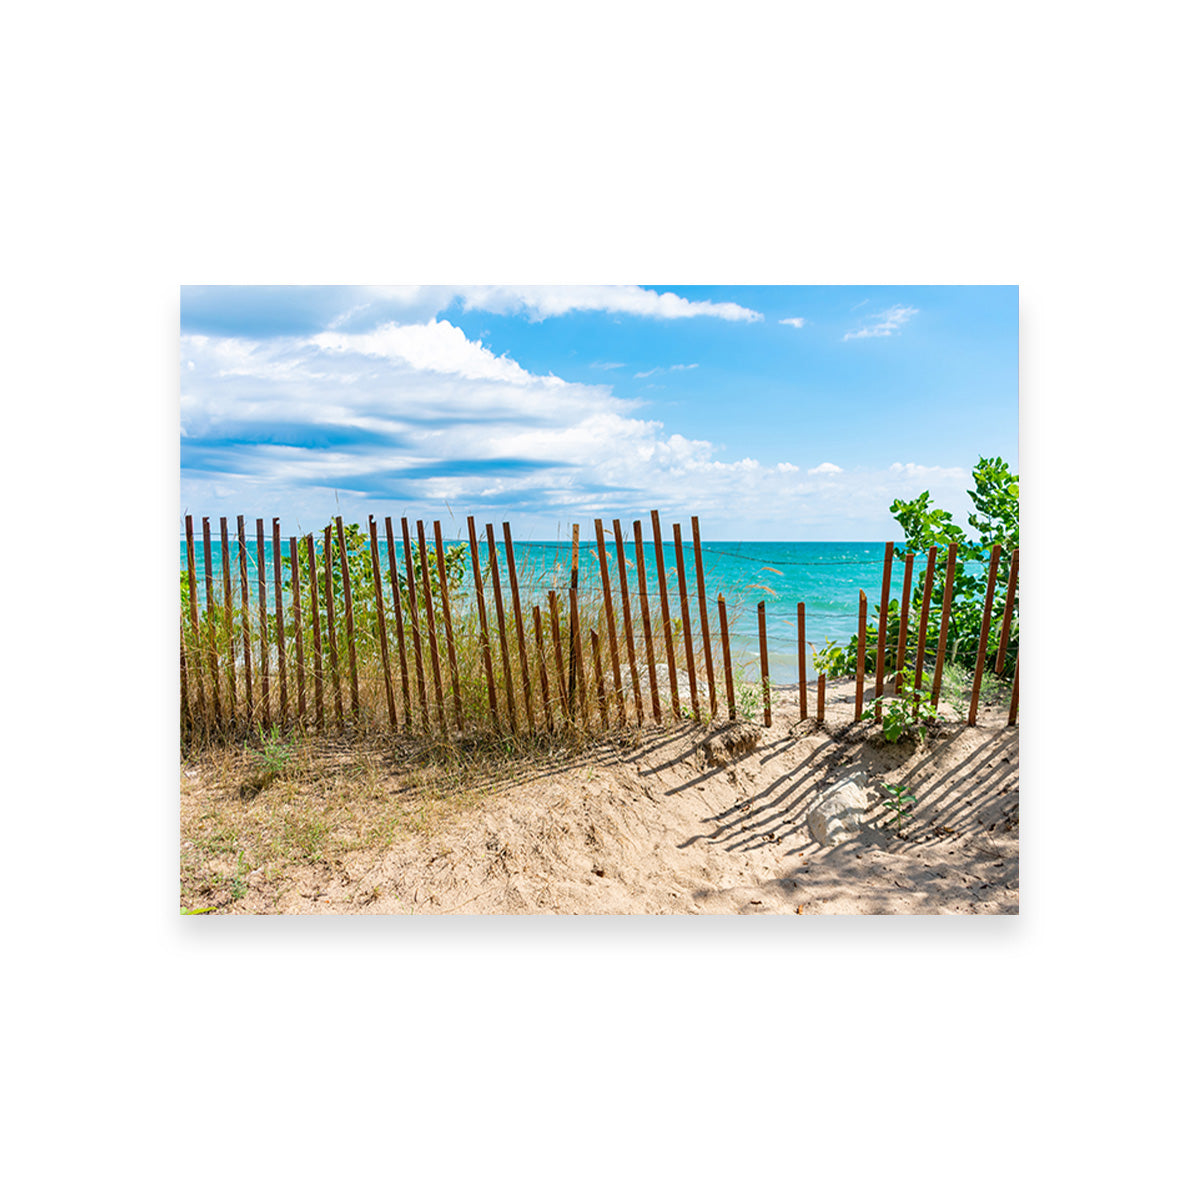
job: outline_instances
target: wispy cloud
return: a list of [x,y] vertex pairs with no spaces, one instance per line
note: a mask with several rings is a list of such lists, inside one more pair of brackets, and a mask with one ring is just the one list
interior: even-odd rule
[[660,367],[656,367],[646,371],[635,373],[634,378],[641,379],[664,373],[668,371],[679,371],[696,369],[699,363],[691,363],[689,364],[674,364],[666,368]]
[[564,315],[573,311],[598,311],[664,319],[710,317],[730,321],[755,322],[763,320],[763,314],[732,302],[692,301],[670,292],[659,293],[651,289],[630,285],[598,285],[594,286],[524,286],[466,287],[455,290],[465,309],[479,309],[499,313],[524,312],[535,320]]
[[806,319],[802,317],[790,317],[781,319],[778,323],[782,324],[792,326],[798,329],[803,328],[806,324]]
[[918,309],[901,305],[895,305],[881,313],[874,314],[866,319],[874,324],[865,324],[856,330],[848,331],[843,336],[844,341],[860,338],[883,337],[890,336],[896,332],[914,316],[918,313]]
[[594,362],[589,365],[594,369],[603,370],[614,370],[622,368],[627,365],[622,362]]

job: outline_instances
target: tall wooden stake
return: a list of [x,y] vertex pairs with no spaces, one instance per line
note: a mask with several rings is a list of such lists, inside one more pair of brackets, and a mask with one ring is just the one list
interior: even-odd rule
[[877,645],[877,660],[875,682],[875,703],[874,720],[877,724],[882,718],[882,698],[884,685],[890,602],[890,584],[894,542],[889,540],[886,544],[880,607],[880,616]]
[[805,602],[798,602],[797,607],[798,668],[800,716],[802,720],[807,718],[807,677],[806,673],[807,663],[805,629]]
[[986,664],[992,605],[1001,550],[1001,546],[997,545],[992,548],[979,644],[972,689],[972,694],[967,724],[973,726],[976,722],[979,696],[984,670]]
[[201,655],[202,654],[197,595],[197,572],[195,554],[193,518],[189,513],[185,518],[185,530],[189,594],[190,624],[195,647],[196,659],[194,674],[196,679],[199,704],[202,722],[207,726],[209,718]]
[[250,620],[250,608],[244,514],[237,517],[237,532],[239,551],[239,565],[241,608],[241,625],[243,648],[244,682],[246,697],[246,706],[247,728],[253,727],[254,707],[252,680]]
[[404,704],[404,725],[406,730],[411,729],[413,700],[410,695],[410,685],[408,667],[408,660],[401,594],[399,584],[397,560],[392,518],[388,515],[385,519],[385,534],[388,553],[388,568],[397,638],[397,645],[401,676],[401,688]]
[[676,556],[676,565],[682,627],[689,681],[689,691],[694,721],[699,722],[701,718],[696,675],[685,573],[685,565],[681,525],[677,522],[673,526],[673,532]]
[[611,584],[602,520],[596,517],[595,526],[598,558],[600,569],[610,654],[613,683],[613,695],[618,723],[624,723],[625,716],[616,625],[614,619]]
[[719,592],[718,597],[718,613],[721,636],[728,711],[728,718],[732,722],[737,720],[734,682],[725,597]]
[[324,728],[324,673],[317,560],[313,535],[309,533],[306,538],[309,567],[310,601],[310,613],[313,641],[313,661],[316,727],[318,732],[322,732]]
[[861,720],[863,711],[866,631],[867,627],[867,612],[868,604],[865,591],[860,590],[856,669],[855,712],[855,721]]
[[448,736],[448,727],[446,718],[441,677],[438,641],[436,635],[436,621],[433,603],[430,576],[430,566],[423,521],[418,519],[417,524],[418,547],[420,555],[422,582],[424,595],[427,633],[439,726],[444,736]]
[[350,679],[351,711],[357,721],[360,713],[360,703],[358,685],[354,614],[352,599],[352,590],[343,520],[339,514],[336,519],[344,593],[344,602],[348,643],[348,656]]
[[710,716],[715,718],[717,711],[717,693],[707,611],[699,520],[698,516],[692,516],[691,520],[696,579],[696,589],[705,659],[709,701],[711,710]]
[[443,542],[440,521],[435,521],[433,525],[440,591],[442,603],[447,655],[450,671],[456,726],[459,732],[463,732],[464,722],[460,691],[460,681],[456,650],[454,642],[452,614],[449,594]]
[[387,627],[383,599],[382,581],[378,548],[378,528],[373,514],[369,514],[368,519],[373,583],[376,603],[377,630],[379,639],[381,668],[384,676],[385,690],[390,728],[394,731],[398,728],[397,712],[390,669]]
[[504,522],[502,528],[513,609],[514,624],[518,646],[518,655],[521,672],[522,692],[529,730],[533,731],[535,727],[531,680],[528,665],[526,641],[520,602],[520,590],[510,526],[509,522]]
[[480,626],[481,651],[484,665],[488,694],[489,708],[494,729],[499,730],[499,717],[488,634],[488,624],[484,589],[479,561],[477,536],[473,516],[467,516],[469,545],[473,569]]
[[948,632],[952,609],[952,601],[955,576],[955,561],[958,546],[952,542],[948,547],[946,571],[942,593],[940,628],[936,663],[931,695],[931,701],[936,709],[939,700]]
[[336,717],[339,728],[344,728],[345,722],[341,688],[341,680],[338,643],[339,639],[338,629],[335,619],[333,584],[333,560],[332,525],[327,525],[324,529],[324,556],[323,560],[325,587],[325,596],[330,662],[333,684]]
[[661,725],[661,712],[658,691],[657,675],[654,654],[651,621],[641,525],[640,521],[635,521],[633,525],[640,597],[643,623],[644,651],[648,669],[648,679],[654,720]]
[[766,605],[763,601],[758,603],[758,623],[759,635],[761,676],[762,682],[763,722],[766,727],[771,727],[771,695],[769,661],[768,655],[766,625]]
[[640,681],[635,648],[634,629],[628,585],[626,560],[621,533],[620,521],[614,519],[613,524],[614,552],[618,566],[618,571],[622,600],[624,631],[630,671],[632,689],[634,696],[637,723],[640,727],[644,722],[644,717]]
[[289,541],[291,575],[292,579],[292,604],[297,686],[297,708],[299,725],[303,728],[306,717],[306,684],[301,590],[298,549],[298,538],[292,537]]
[[659,515],[658,510],[651,510],[651,516],[655,547],[655,553],[659,584],[659,592],[663,623],[663,632],[673,715],[677,718],[681,716],[681,711],[678,693],[678,686],[667,580]]
[[507,640],[506,621],[493,525],[489,523],[485,527],[488,543],[489,565],[492,578],[496,613],[497,635],[505,686],[506,701],[511,729],[515,733],[519,730],[514,695],[514,686]]

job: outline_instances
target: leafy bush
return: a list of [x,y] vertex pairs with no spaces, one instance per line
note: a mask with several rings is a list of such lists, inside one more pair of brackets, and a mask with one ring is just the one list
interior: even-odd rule
[[[993,545],[1001,548],[988,641],[991,661],[998,650],[1012,554],[1019,546],[1019,479],[1002,459],[981,457],[973,472],[975,488],[967,492],[977,511],[968,518],[977,540],[971,540],[963,528],[953,523],[949,511],[929,508],[929,490],[910,501],[895,500],[889,509],[904,529],[904,548],[895,550],[895,563],[902,569],[906,553],[913,553],[918,562],[936,547],[936,554],[927,637],[936,644],[943,605],[948,546],[958,544],[945,661],[973,671],[980,637],[987,583],[986,574],[968,572],[968,564],[988,565]],[[841,646],[828,639],[825,647],[814,652],[814,666],[833,678],[857,671],[858,633]],[[926,568],[916,572],[906,634],[906,656],[915,653],[919,634],[920,599],[925,588]],[[885,671],[897,670],[895,654],[899,639],[901,602],[897,599],[889,602]],[[1014,612],[1001,676],[1011,678],[1019,648],[1019,623],[1014,597]],[[880,611],[877,603],[867,630],[866,673],[875,673]]]

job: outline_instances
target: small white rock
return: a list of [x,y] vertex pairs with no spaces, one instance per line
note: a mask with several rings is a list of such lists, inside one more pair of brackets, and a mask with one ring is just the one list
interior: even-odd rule
[[837,845],[852,838],[861,827],[870,802],[859,781],[864,776],[857,772],[824,791],[808,815],[807,822],[810,835],[823,846]]

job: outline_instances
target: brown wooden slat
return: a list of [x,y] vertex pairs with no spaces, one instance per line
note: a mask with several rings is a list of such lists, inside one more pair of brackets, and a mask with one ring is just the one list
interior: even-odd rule
[[220,531],[224,604],[224,619],[227,655],[226,670],[229,687],[230,707],[230,722],[235,724],[237,713],[237,695],[236,672],[237,660],[234,636],[232,576],[227,517],[221,516],[220,521]]
[[797,624],[799,680],[798,689],[800,716],[802,720],[807,718],[807,663],[805,629],[805,602],[797,602]]
[[546,664],[546,653],[543,641],[541,615],[540,606],[534,605],[532,612],[534,625],[537,662],[540,679],[545,727],[547,731],[552,733],[554,729],[554,723],[549,683]]
[[579,707],[580,727],[586,729],[589,722],[589,714],[587,692],[587,676],[582,641],[582,633],[578,605],[578,587],[572,587],[569,592],[569,600],[572,636],[577,666],[576,687],[576,696]]
[[489,708],[494,728],[499,731],[499,716],[489,641],[487,615],[483,582],[479,563],[477,538],[473,516],[468,516],[469,547],[472,561],[480,626],[480,642],[488,692]]
[[817,684],[817,712],[816,719],[819,724],[824,722],[825,697],[826,685],[826,674],[823,672],[819,674]]
[[270,688],[270,632],[267,597],[268,585],[268,573],[266,559],[264,525],[263,519],[257,518],[256,524],[259,624],[260,676],[262,727],[269,727],[271,723]]
[[212,565],[211,533],[209,518],[205,517],[202,521],[202,530],[205,577],[206,638],[212,687],[215,722],[218,726],[223,723],[217,646],[216,641],[216,627]]
[[1014,675],[1011,699],[1007,723],[1010,727],[1016,723],[1018,711],[1019,660],[1019,656],[1014,668]]
[[973,681],[970,707],[968,717],[968,724],[973,726],[976,722],[979,695],[987,659],[987,648],[992,606],[1001,550],[1001,546],[997,545],[992,548],[977,658]]
[[427,627],[427,639],[430,651],[431,672],[433,677],[435,697],[439,725],[444,736],[448,734],[448,726],[446,718],[441,676],[438,640],[436,634],[436,621],[432,595],[428,552],[423,521],[418,519],[417,524],[418,545],[420,556],[422,581]]
[[306,684],[302,608],[302,597],[299,566],[298,541],[297,537],[291,537],[289,541],[291,574],[292,578],[292,603],[296,668],[298,721],[303,729],[306,718]]
[[692,706],[693,720],[699,723],[701,719],[694,656],[685,572],[685,564],[682,539],[682,528],[678,522],[672,526],[675,547],[677,578],[685,653],[689,682],[689,694]]
[[699,517],[692,516],[691,521],[694,559],[696,576],[696,593],[705,659],[706,675],[711,712],[710,716],[715,718],[717,711],[717,692],[707,610]]
[[313,661],[315,716],[316,728],[319,733],[324,731],[324,671],[319,589],[318,584],[318,565],[313,534],[309,533],[306,538],[309,572],[310,614],[313,643]]
[[644,723],[644,716],[639,674],[636,655],[633,619],[629,594],[627,574],[627,567],[619,520],[613,520],[614,552],[618,566],[618,573],[622,599],[624,631],[631,679],[631,687],[634,695],[636,719],[639,726]]
[[518,646],[518,656],[521,673],[522,691],[529,729],[535,730],[531,679],[528,666],[526,640],[520,603],[519,585],[510,526],[509,522],[504,522],[502,526],[512,602],[514,623]]
[[608,701],[604,681],[604,675],[601,658],[599,637],[594,629],[589,631],[593,656],[600,724],[602,729],[607,729],[609,725]]
[[[568,691],[571,707],[571,714],[573,717],[577,686],[576,677],[580,667],[577,657],[576,647],[578,631],[573,618],[569,634],[569,654]],[[570,584],[570,589],[578,589],[578,576],[580,527],[577,523],[572,525],[572,542]]]
[[947,563],[942,594],[940,628],[936,663],[931,695],[931,700],[936,709],[939,700],[948,632],[952,609],[953,590],[956,570],[956,556],[958,547],[956,543],[951,543],[948,548]]
[[454,705],[456,729],[462,733],[464,726],[464,720],[461,697],[459,672],[453,630],[453,622],[440,521],[434,521],[433,526],[439,585],[441,595],[447,655],[451,678],[452,697]]
[[323,569],[325,584],[325,599],[329,650],[336,718],[340,728],[344,727],[345,719],[342,696],[341,676],[339,658],[339,632],[335,618],[333,583],[334,562],[333,557],[333,525],[327,525],[324,529],[324,544]]
[[865,657],[868,601],[865,592],[860,589],[856,666],[855,712],[854,721],[860,720],[863,712],[864,690]]
[[408,659],[403,614],[403,609],[397,567],[397,557],[392,520],[388,515],[385,519],[385,534],[388,553],[388,570],[392,596],[397,638],[397,645],[401,676],[401,687],[403,699],[405,730],[411,729],[413,701],[411,697],[408,664]]
[[391,674],[386,618],[383,599],[382,579],[378,549],[378,528],[373,514],[369,514],[368,518],[373,582],[375,595],[377,628],[380,650],[380,659],[385,685],[385,693],[390,727],[394,732],[398,727],[397,711]]
[[913,710],[915,716],[920,703],[920,690],[922,682],[927,636],[927,627],[931,597],[936,567],[937,550],[934,546],[928,553],[918,631],[918,644],[914,663]]
[[896,694],[900,694],[905,664],[905,657],[914,555],[910,551],[905,558],[905,569],[902,590],[899,631],[897,645],[895,685]]
[[251,654],[250,611],[245,523],[244,515],[238,515],[237,520],[237,532],[239,551],[239,575],[241,603],[241,626],[243,649],[244,685],[246,696],[246,709],[247,727],[252,727],[254,718],[254,708]]
[[598,559],[599,563],[610,653],[613,684],[613,696],[618,723],[625,723],[625,709],[621,679],[617,633],[614,618],[611,585],[607,554],[604,539],[603,521],[599,518],[595,518],[595,528]]
[[659,699],[656,667],[654,654],[648,589],[644,556],[644,548],[640,521],[635,521],[633,525],[643,626],[643,648],[648,668],[648,680],[654,720],[661,724],[661,709]]
[[548,596],[551,630],[551,638],[555,655],[556,671],[560,701],[560,712],[564,723],[569,721],[570,706],[563,660],[561,642],[561,617],[559,612],[556,593],[550,590]]
[[758,621],[760,652],[760,661],[762,688],[763,720],[764,726],[770,727],[772,723],[771,716],[771,696],[769,662],[767,643],[766,620],[766,605],[764,600],[758,603]]
[[343,519],[339,514],[336,520],[341,570],[344,590],[344,604],[348,644],[347,651],[350,679],[351,714],[357,719],[360,713],[360,701],[358,683],[355,621],[354,617],[352,587]]
[[285,627],[283,599],[281,534],[279,518],[272,518],[272,542],[275,597],[275,629],[278,660],[280,723],[285,726],[288,722],[288,678],[287,673]]
[[418,596],[409,528],[406,517],[401,517],[402,542],[404,547],[408,597],[409,621],[414,651],[413,660],[417,698],[422,718],[422,729],[428,731],[432,726],[428,691],[425,680],[424,659],[418,611]]
[[998,674],[1002,674],[1005,663],[1005,659],[1009,638],[1014,607],[1018,573],[1019,549],[1013,549],[1008,578],[1006,600],[1000,638],[994,670]]
[[193,674],[196,682],[201,721],[206,725],[210,721],[203,672],[203,666],[197,590],[197,570],[195,556],[193,519],[189,513],[185,518],[186,555],[187,561],[190,623],[195,649],[196,659]]
[[655,554],[659,585],[659,594],[663,623],[663,634],[673,715],[678,719],[681,715],[671,614],[659,514],[658,510],[651,510],[651,517],[655,548]]
[[731,656],[731,649],[729,637],[726,604],[723,594],[718,593],[718,613],[722,644],[724,669],[728,710],[728,717],[731,722],[737,720],[734,677]]
[[894,542],[889,540],[886,544],[880,607],[880,616],[877,640],[877,660],[875,680],[875,696],[874,721],[878,724],[882,719],[882,700],[886,666],[886,657],[889,617],[891,568],[894,551]]
[[511,729],[515,734],[518,730],[518,722],[515,704],[515,691],[509,654],[506,626],[507,619],[505,614],[494,531],[493,525],[489,523],[484,526],[488,542],[489,566],[493,584],[494,599],[496,610],[497,634],[505,687],[506,706],[508,711]]

